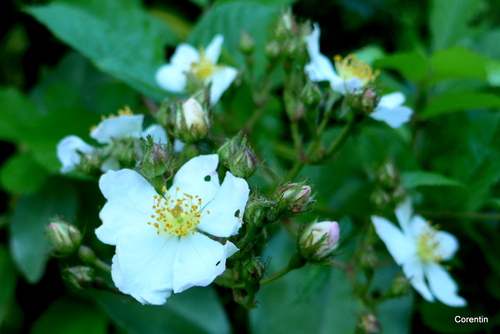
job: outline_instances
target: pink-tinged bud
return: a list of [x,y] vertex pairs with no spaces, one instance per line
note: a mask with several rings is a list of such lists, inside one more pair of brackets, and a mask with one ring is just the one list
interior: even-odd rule
[[54,249],[59,256],[66,256],[74,252],[80,246],[82,239],[82,235],[79,229],[75,226],[65,221],[58,217],[52,219],[46,230],[49,238]]
[[306,212],[310,207],[316,200],[312,193],[311,187],[302,182],[300,183],[293,183],[287,184],[279,188],[276,192],[275,196],[277,197],[276,199],[279,203],[280,209],[289,215],[297,215]]
[[351,108],[354,112],[359,113],[364,115],[368,115],[372,113],[377,106],[380,100],[380,97],[375,88],[371,87],[366,87],[355,91],[348,95],[348,103]]
[[80,289],[87,288],[91,286],[95,279],[95,271],[93,268],[85,266],[77,266],[75,267],[68,268],[62,271],[63,277],[69,284],[75,288]]
[[207,136],[210,127],[208,117],[206,112],[198,101],[193,98],[191,98],[182,104],[182,108],[177,109],[175,124],[180,139],[185,142],[195,142]]
[[299,248],[303,257],[309,260],[320,260],[330,255],[338,246],[340,237],[340,229],[338,223],[325,221],[326,222],[314,223],[312,224],[303,231],[299,241]]

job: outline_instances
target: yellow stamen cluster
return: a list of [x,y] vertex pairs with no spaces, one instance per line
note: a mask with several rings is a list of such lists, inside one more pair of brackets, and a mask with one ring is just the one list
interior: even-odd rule
[[[132,116],[134,115],[129,106],[125,106],[124,109],[121,109],[117,111],[117,114],[120,115],[128,116]],[[108,118],[114,118],[117,116],[115,115],[110,113],[107,117],[103,115],[101,115],[101,121],[103,121]],[[96,125],[92,125],[90,129],[90,131],[93,131],[96,127]]]
[[204,81],[212,75],[215,71],[217,67],[215,64],[208,59],[207,58],[203,51],[200,51],[201,55],[200,60],[191,64],[191,68],[190,72],[202,81]]
[[360,60],[356,60],[356,55],[349,55],[344,58],[338,55],[334,57],[335,68],[338,74],[343,80],[345,80],[356,77],[360,80],[363,85],[367,84],[374,81],[379,74],[379,70],[373,71],[372,67]]
[[427,227],[417,236],[417,253],[420,258],[424,261],[430,261],[437,262],[441,261],[443,257],[441,253],[440,242],[436,238],[436,230],[429,222]]
[[[168,237],[183,236],[195,233],[194,229],[199,225],[203,210],[201,210],[202,204],[202,199],[198,196],[194,196],[184,193],[179,197],[180,188],[177,186],[176,191],[175,199],[168,195],[165,197],[157,195],[154,196],[154,204],[152,208],[155,213],[150,216],[155,221],[146,223],[156,228],[157,236],[162,234]],[[166,194],[166,189],[164,186],[163,190]],[[211,214],[208,210],[206,213]]]

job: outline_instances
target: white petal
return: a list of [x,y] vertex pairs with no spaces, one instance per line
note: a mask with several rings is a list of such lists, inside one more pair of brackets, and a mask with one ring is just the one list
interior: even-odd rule
[[[249,195],[249,188],[247,183],[243,178],[235,177],[228,171],[224,180],[219,190],[214,198],[204,209],[204,215],[198,227],[199,229],[214,236],[221,237],[228,237],[237,233],[242,224],[242,219],[244,211]],[[205,213],[210,210],[210,214]]]
[[116,256],[118,259],[119,266],[111,270],[119,270],[118,274],[113,275],[114,282],[118,289],[123,292],[131,295],[143,304],[149,304],[160,305],[166,303],[166,298],[170,296],[173,288],[173,271],[175,259],[179,244],[179,239],[175,237],[170,237],[160,236],[156,234],[156,229],[150,226],[145,226],[139,232],[133,235],[121,237],[118,242],[116,250]]
[[411,198],[412,197],[407,197],[403,202],[398,205],[395,211],[395,214],[402,229],[405,235],[411,235],[410,229],[410,225],[411,217],[413,213]]
[[423,264],[417,256],[413,256],[406,261],[403,265],[403,271],[405,275],[410,281],[412,285],[421,295],[425,299],[430,302],[434,302],[434,298],[429,289],[425,281],[424,276],[424,268]]
[[187,79],[186,78],[185,71],[171,64],[167,64],[160,67],[155,74],[155,78],[158,85],[162,88],[168,91],[175,93],[182,93],[185,88]]
[[423,234],[428,233],[430,229],[432,230],[433,228],[426,219],[419,215],[415,215],[411,218],[409,226],[410,227],[410,231],[409,235],[413,236],[414,241],[419,235]]
[[409,121],[413,112],[410,108],[403,106],[390,108],[382,106],[379,104],[376,108],[374,112],[370,114],[370,117],[374,119],[379,121],[383,121],[393,128],[397,128]]
[[77,153],[80,152],[86,154],[91,154],[95,148],[85,142],[77,136],[72,135],[64,138],[58,143],[57,148],[57,156],[59,160],[62,164],[61,173],[67,173],[73,171],[80,162],[82,157]]
[[194,158],[185,163],[179,170],[175,176],[173,184],[169,190],[169,194],[175,194],[176,188],[180,187],[180,193],[186,193],[193,196],[198,195],[202,200],[202,206],[206,206],[214,197],[220,187],[218,176],[216,169],[218,164],[218,154],[213,154],[211,155],[202,155]]
[[319,25],[320,24],[314,23],[312,33],[305,38],[307,46],[308,53],[310,58],[312,59],[318,56],[319,55],[321,55],[320,50],[319,41],[320,43],[320,35],[321,33]]
[[227,257],[234,252],[234,246],[228,242],[225,246],[200,233],[180,238],[176,261],[175,260],[174,268],[173,289],[175,293],[181,292],[193,286],[207,286],[219,275],[223,273],[225,269],[225,262]]
[[219,34],[215,36],[214,37],[205,50],[205,55],[208,60],[215,64],[217,63],[221,53],[224,40],[224,36]]
[[181,152],[183,149],[185,145],[185,143],[184,143],[178,139],[175,139],[174,144],[174,152]]
[[392,92],[394,93],[387,94],[381,97],[380,102],[379,100],[379,105],[389,108],[392,108],[400,106],[404,103],[406,99],[404,94],[400,92]]
[[131,137],[138,138],[142,130],[143,115],[135,115],[131,116],[125,115],[120,115],[117,117],[107,118],[99,123],[95,129],[91,131],[90,136],[95,139],[100,143],[110,143],[113,138],[122,138]]
[[152,209],[156,192],[146,179],[136,172],[128,169],[116,171],[109,171],[100,177],[99,186],[104,196],[108,201],[102,209],[99,216],[103,223],[100,227],[96,229],[96,236],[104,243],[114,245],[121,236],[133,235],[139,230],[143,229],[151,219]]
[[330,84],[332,89],[335,91],[340,93],[344,95],[352,92],[364,86],[362,82],[356,77],[350,78],[346,80],[344,80],[339,77],[338,77],[334,80],[330,80]]
[[415,253],[415,245],[409,242],[407,238],[403,234],[397,227],[385,218],[376,216],[372,216],[371,219],[375,227],[376,232],[385,244],[388,250],[393,257],[396,262],[401,265],[404,262]]
[[466,300],[457,294],[458,290],[458,287],[456,283],[447,271],[441,266],[435,263],[430,262],[426,264],[424,268],[427,279],[429,283],[430,288],[435,297],[444,304],[454,307],[462,307],[467,305]]
[[210,102],[212,106],[216,104],[224,92],[231,84],[237,76],[238,72],[235,68],[227,66],[216,71],[210,78],[211,83],[210,94]]
[[306,65],[305,70],[311,80],[315,82],[324,81],[337,82],[341,80],[335,72],[332,64],[329,59],[325,55],[320,54],[315,57],[311,58],[311,62]]
[[145,138],[149,135],[153,136],[153,141],[158,144],[166,144],[168,143],[167,134],[165,130],[161,125],[155,124],[156,125],[152,125],[147,128],[142,132],[141,133],[141,137]]
[[200,60],[200,54],[198,50],[194,47],[186,43],[179,44],[174,53],[170,59],[170,63],[178,69],[178,71],[183,72],[189,71],[191,67],[191,64]]
[[458,240],[455,236],[448,232],[444,231],[437,231],[435,235],[434,241],[439,243],[439,246],[436,252],[439,252],[442,260],[446,260],[451,259],[459,248],[459,244]]

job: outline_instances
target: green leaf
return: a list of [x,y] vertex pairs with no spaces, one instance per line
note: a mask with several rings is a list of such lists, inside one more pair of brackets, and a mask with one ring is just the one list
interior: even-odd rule
[[488,63],[487,59],[471,51],[461,47],[454,47],[449,49],[437,51],[431,58],[432,74],[430,81],[432,83],[439,82],[445,80],[461,78],[466,78],[487,79],[487,74],[486,67]]
[[77,201],[75,188],[71,184],[55,179],[50,179],[45,187],[38,194],[21,197],[14,211],[10,225],[10,247],[14,261],[20,271],[30,283],[35,283],[43,276],[49,252],[49,242],[45,234],[45,227],[49,224],[49,220],[56,215],[60,215],[64,217],[69,221],[73,220],[76,213]]
[[375,61],[374,66],[375,67],[391,69],[399,71],[402,74],[409,79],[415,82],[419,82],[423,80],[428,74],[428,67],[427,60],[424,55],[418,52],[403,52],[399,53],[392,54],[381,59]]
[[85,1],[80,0],[69,2],[56,2],[43,6],[30,6],[26,11],[50,29],[53,34],[90,59],[99,69],[116,77],[146,95],[160,101],[166,94],[157,85],[154,80],[155,72],[164,62],[163,46],[168,42],[171,46],[178,41],[172,38],[173,34],[163,25],[144,11],[139,5],[137,1],[129,0],[111,0],[107,1],[95,0]]
[[431,9],[429,19],[429,26],[431,34],[431,45],[434,50],[444,49],[454,45],[465,39],[473,37],[477,33],[478,29],[472,28],[470,22],[479,11],[482,10],[482,0],[455,0],[451,2],[448,0],[431,0]]
[[453,180],[442,175],[438,173],[433,172],[419,171],[412,171],[408,172],[401,173],[401,179],[406,188],[415,188],[421,186],[464,186],[459,181]]
[[486,65],[487,78],[488,82],[491,86],[500,87],[500,62],[492,60],[490,60]]
[[15,267],[12,262],[9,254],[6,248],[2,245],[0,245],[0,306],[0,329],[4,317],[7,310],[8,305],[14,295],[16,283],[16,272]]
[[232,55],[240,67],[245,67],[245,59],[238,49],[241,37],[242,30],[251,35],[255,41],[256,49],[254,54],[255,64],[255,68],[257,76],[262,75],[265,67],[266,60],[264,51],[265,43],[270,34],[270,26],[277,20],[280,10],[276,7],[270,6],[255,2],[249,2],[235,1],[231,2],[218,4],[204,15],[193,30],[190,40],[190,43],[195,46],[206,46],[216,34],[223,34],[225,38],[223,47]]
[[21,194],[29,194],[37,192],[42,187],[46,180],[47,176],[47,171],[36,162],[31,155],[25,154],[17,154],[8,159],[1,168],[0,173],[0,182],[3,188],[10,192]]
[[31,329],[31,334],[104,334],[108,333],[107,328],[107,322],[104,316],[100,313],[91,305],[81,303],[64,297],[55,301],[36,321]]
[[25,96],[17,90],[13,88],[0,88],[0,140],[13,141],[20,141],[29,128],[29,125],[36,121],[40,115],[37,110],[36,106]]
[[270,6],[274,6],[279,8],[283,7],[288,6],[298,1],[296,0],[245,0],[219,0],[218,3],[221,4],[226,3],[237,2],[258,3]]
[[440,96],[429,102],[422,112],[420,116],[426,118],[438,116],[444,114],[468,110],[469,109],[493,109],[500,108],[500,97],[497,95],[489,93],[469,92],[460,92],[458,93],[452,93]]
[[114,320],[116,324],[124,329],[129,333],[146,334],[160,333],[179,334],[189,333],[198,334],[219,334],[230,333],[229,322],[215,292],[212,288],[198,288],[194,287],[179,294],[175,294],[170,297],[165,305],[159,306],[142,305],[132,299],[105,293],[96,294],[97,301],[107,314]]

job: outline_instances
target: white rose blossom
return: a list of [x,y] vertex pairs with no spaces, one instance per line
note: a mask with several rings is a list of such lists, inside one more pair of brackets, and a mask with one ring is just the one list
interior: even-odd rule
[[[127,107],[124,111],[120,110],[118,116],[112,116],[105,118],[94,128],[90,131],[90,137],[94,139],[101,144],[111,144],[113,139],[132,138],[144,138],[149,135],[153,136],[155,143],[167,144],[167,135],[165,131],[161,126],[156,124],[150,126],[143,131],[142,126],[144,115],[139,114],[135,116]],[[62,164],[61,173],[65,174],[75,170],[77,166],[81,161],[81,157],[80,153],[88,155],[95,153],[104,155],[108,154],[109,148],[97,148],[85,142],[79,136],[71,135],[62,139],[57,146],[57,154],[58,158]],[[101,168],[102,171],[113,170],[119,169],[119,163],[114,158],[110,157],[103,161]]]
[[[329,81],[331,89],[343,95],[351,94],[375,80],[377,73],[373,71],[371,67],[362,61],[356,60],[354,55],[349,56],[343,59],[339,56],[334,57],[335,67],[329,59],[320,52],[319,41],[320,43],[320,29],[318,24],[314,24],[314,28],[312,33],[306,37],[307,50],[311,61],[306,65],[305,70],[311,80],[316,82],[323,81]],[[400,92],[396,92],[382,96],[378,105],[370,116],[374,119],[385,122],[391,127],[396,128],[409,121],[413,111],[409,107],[401,106],[405,99],[404,95]]]
[[411,202],[409,198],[398,206],[395,212],[401,229],[397,228],[394,224],[382,217],[372,215],[371,219],[375,227],[376,232],[385,244],[389,252],[393,257],[397,264],[401,265],[404,273],[412,285],[427,301],[432,302],[436,299],[449,306],[460,307],[468,305],[466,300],[457,294],[458,286],[446,269],[439,262],[451,259],[459,248],[459,243],[455,236],[445,231],[438,231],[433,227],[422,217],[418,215],[413,215]]
[[238,71],[234,67],[216,65],[222,50],[222,45],[225,38],[221,35],[216,35],[206,48],[205,51],[199,51],[194,47],[186,43],[179,44],[174,53],[170,59],[170,63],[162,66],[156,71],[156,81],[161,88],[174,93],[185,93],[187,78],[186,74],[189,73],[201,80],[206,85],[211,84],[210,91],[210,104],[215,105],[225,91],[231,84],[237,76]]
[[242,224],[243,213],[249,194],[249,189],[246,181],[227,172],[221,185],[216,171],[219,157],[214,154],[196,157],[184,164],[177,173],[170,188],[159,195],[148,181],[135,171],[127,169],[116,171],[109,171],[100,178],[99,186],[107,202],[99,214],[103,224],[95,230],[97,237],[103,242],[110,245],[116,245],[116,252],[112,261],[112,278],[118,289],[125,294],[129,294],[143,304],[164,304],[171,293],[179,293],[193,286],[207,286],[219,275],[224,272],[226,259],[238,250],[235,245],[228,241],[223,244],[210,237],[225,238],[235,235]]

